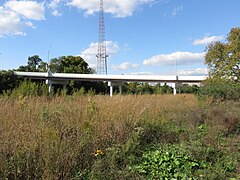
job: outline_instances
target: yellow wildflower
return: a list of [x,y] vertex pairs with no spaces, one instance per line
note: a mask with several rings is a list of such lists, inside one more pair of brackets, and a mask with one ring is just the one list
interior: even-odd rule
[[100,155],[104,155],[104,152],[102,150],[98,149],[97,149],[95,153],[95,155],[96,157]]

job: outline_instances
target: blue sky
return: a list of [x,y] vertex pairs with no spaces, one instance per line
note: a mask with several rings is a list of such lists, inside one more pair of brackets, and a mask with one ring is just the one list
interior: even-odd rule
[[[224,42],[231,28],[240,26],[240,0],[234,0],[230,1],[228,0],[104,0],[107,51],[109,55],[108,64],[109,74],[146,74],[169,75],[175,74],[176,70],[175,65],[177,61],[177,75],[202,75],[208,73],[204,62],[204,55],[207,44],[213,41],[222,41]],[[96,59],[98,35],[98,20],[99,0],[17,0],[0,0],[0,70],[17,68],[21,65],[26,65],[28,57],[36,54],[40,56],[44,61],[48,61],[48,50],[50,59],[65,55],[81,55],[89,64],[93,69],[96,65]]]

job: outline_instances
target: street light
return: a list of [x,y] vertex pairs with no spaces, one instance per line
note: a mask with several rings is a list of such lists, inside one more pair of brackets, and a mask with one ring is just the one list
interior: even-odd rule
[[177,76],[177,67],[178,53],[178,49],[176,47],[176,51],[175,64],[175,76]]
[[48,65],[49,63],[49,57],[51,46],[50,44],[48,51]]
[[50,66],[49,68],[50,64],[49,56],[50,52],[51,46],[50,44],[48,51],[48,56],[47,69],[50,70]]

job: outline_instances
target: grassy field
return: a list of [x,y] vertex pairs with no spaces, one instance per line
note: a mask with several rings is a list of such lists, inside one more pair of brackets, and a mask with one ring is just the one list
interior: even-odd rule
[[194,95],[146,95],[132,96],[115,96],[111,98],[107,96],[70,96],[49,98],[45,97],[36,97],[0,98],[0,179],[162,179],[190,179],[235,179],[240,178],[240,102],[214,102],[210,99],[199,101]]

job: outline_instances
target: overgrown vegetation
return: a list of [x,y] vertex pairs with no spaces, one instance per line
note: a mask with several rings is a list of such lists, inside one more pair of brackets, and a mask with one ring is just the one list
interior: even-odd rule
[[208,100],[200,101],[192,95],[180,95],[176,96],[168,95],[115,96],[111,98],[107,96],[90,96],[79,93],[72,96],[55,96],[51,98],[44,96],[39,97],[34,95],[13,97],[5,96],[0,97],[0,135],[0,179],[133,179],[224,179],[240,177],[240,144],[239,140],[240,132],[240,102],[226,101],[216,103]]
[[206,80],[203,84],[203,86],[199,89],[198,93],[199,97],[203,98],[206,97],[210,97],[214,99],[212,100],[216,100],[223,101],[228,100],[239,101],[240,99],[240,83],[233,82],[225,79],[213,78]]

